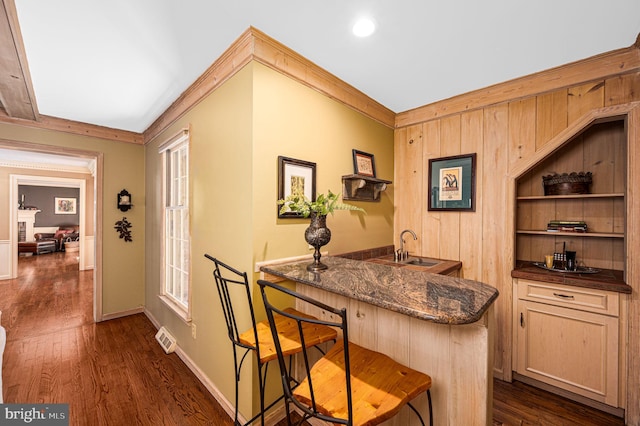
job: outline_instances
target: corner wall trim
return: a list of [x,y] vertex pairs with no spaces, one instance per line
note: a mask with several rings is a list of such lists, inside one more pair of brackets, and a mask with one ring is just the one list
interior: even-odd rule
[[12,260],[11,253],[11,240],[0,240],[0,280],[11,279],[11,264]]

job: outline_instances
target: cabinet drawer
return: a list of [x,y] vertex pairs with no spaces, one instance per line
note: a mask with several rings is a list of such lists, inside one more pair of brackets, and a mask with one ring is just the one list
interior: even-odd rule
[[524,300],[528,300],[592,312],[618,317],[619,315],[619,293],[587,288],[562,285],[529,280],[525,279],[518,279],[518,298]]

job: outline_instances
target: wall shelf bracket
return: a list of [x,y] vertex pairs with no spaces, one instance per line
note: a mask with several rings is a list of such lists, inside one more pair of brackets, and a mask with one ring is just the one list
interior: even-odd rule
[[380,194],[386,190],[388,184],[392,183],[391,181],[355,174],[342,176],[343,188],[343,200],[348,201],[366,201],[375,202],[380,201]]

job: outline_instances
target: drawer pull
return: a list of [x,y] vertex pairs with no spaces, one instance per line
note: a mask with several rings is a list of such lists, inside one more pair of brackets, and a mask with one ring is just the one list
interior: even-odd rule
[[573,300],[574,298],[574,296],[572,295],[568,295],[557,293],[554,292],[553,295],[559,298]]

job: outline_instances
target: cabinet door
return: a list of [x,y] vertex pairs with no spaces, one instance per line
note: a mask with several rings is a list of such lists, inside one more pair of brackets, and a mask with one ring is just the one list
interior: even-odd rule
[[523,300],[518,300],[517,347],[517,373],[615,407],[618,407],[618,318]]

